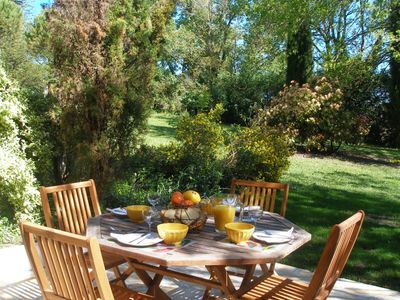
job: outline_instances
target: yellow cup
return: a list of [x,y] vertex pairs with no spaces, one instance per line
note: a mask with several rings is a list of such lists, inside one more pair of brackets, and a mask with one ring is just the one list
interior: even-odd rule
[[164,223],[159,225],[158,224],[157,229],[159,236],[163,239],[165,244],[179,244],[186,236],[189,228],[188,225],[177,223]]
[[237,243],[243,242],[249,240],[251,237],[253,233],[255,228],[252,224],[242,223],[226,223],[225,226],[226,232],[228,237],[232,242]]
[[150,207],[145,205],[131,205],[126,208],[128,217],[129,217],[132,222],[136,223],[140,223],[144,222],[145,215],[149,213]]
[[218,204],[220,205],[215,205],[213,208],[213,212],[214,216],[215,226],[218,231],[225,231],[225,224],[230,223],[234,221],[235,213],[235,207],[233,206],[222,204]]

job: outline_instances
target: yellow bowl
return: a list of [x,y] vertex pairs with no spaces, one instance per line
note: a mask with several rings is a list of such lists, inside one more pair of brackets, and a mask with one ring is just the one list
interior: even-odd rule
[[150,207],[145,205],[131,205],[126,208],[128,217],[129,217],[132,222],[137,223],[142,223],[146,214],[149,213]]
[[177,223],[164,223],[159,225],[158,224],[157,229],[159,236],[163,239],[165,244],[177,244],[179,243],[186,237],[189,227],[188,225]]
[[253,225],[245,223],[226,223],[225,226],[226,232],[228,237],[232,242],[237,243],[244,242],[250,239],[253,233],[255,228]]

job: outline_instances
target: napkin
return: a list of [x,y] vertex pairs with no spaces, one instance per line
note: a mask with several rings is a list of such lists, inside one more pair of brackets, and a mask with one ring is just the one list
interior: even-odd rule
[[114,209],[108,208],[106,210],[117,215],[127,215],[126,209],[124,208],[119,207],[117,208],[112,208]]
[[277,237],[288,238],[292,237],[294,228],[292,226],[290,229],[286,231],[284,230],[272,230],[268,229],[263,231],[262,233],[267,237]]

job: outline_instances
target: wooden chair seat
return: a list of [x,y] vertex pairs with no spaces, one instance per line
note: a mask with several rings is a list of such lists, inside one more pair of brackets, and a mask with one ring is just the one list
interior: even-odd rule
[[335,283],[341,274],[353,248],[359,234],[365,215],[363,211],[359,211],[348,219],[339,224],[333,226],[332,230],[310,283],[308,285],[296,282],[286,278],[275,275],[271,275],[262,280],[253,288],[239,292],[240,299],[245,299],[249,300],[253,299],[296,300],[325,300],[329,295]]
[[[47,227],[55,228],[76,234],[84,235],[86,231],[88,219],[101,214],[100,206],[97,195],[95,183],[93,180],[55,186],[46,187],[42,186],[40,190],[44,215]],[[123,257],[107,253],[103,253],[103,258],[106,269],[112,269],[117,280],[123,285],[125,285],[118,266],[126,262]]]
[[[280,209],[279,211],[280,215],[284,217],[286,212],[286,207],[288,199],[289,186],[286,184],[271,182],[252,181],[246,180],[236,179],[232,179],[230,193],[237,193],[240,197],[240,201],[246,206],[260,206],[261,209],[265,211],[274,212],[276,211],[277,202],[280,202]],[[282,199],[279,200],[277,196],[279,191],[282,195]]]
[[[109,283],[105,270],[99,243],[96,238],[92,237],[87,238],[83,236],[38,225],[26,222],[21,222],[20,227],[26,250],[44,299],[86,300],[89,299],[116,300],[155,299],[154,297],[139,293],[117,285]],[[85,254],[90,262],[90,267],[85,258]]]
[[296,282],[290,279],[276,275],[271,275],[265,279],[261,282],[254,288],[242,295],[241,299],[251,300],[256,299],[263,299],[286,300],[300,300],[304,299],[304,296],[308,286],[304,284]]
[[[285,216],[289,190],[289,185],[287,184],[271,182],[253,181],[237,179],[232,179],[230,189],[230,193],[237,194],[240,196],[240,200],[244,206],[259,206],[263,211],[276,212],[276,208],[277,204],[280,204],[279,214],[284,217]],[[271,273],[275,272],[275,263],[270,263],[269,266],[266,264],[261,264],[260,267],[264,273]],[[277,198],[278,193],[282,194],[281,200]],[[243,269],[243,267],[236,267],[239,269]]]

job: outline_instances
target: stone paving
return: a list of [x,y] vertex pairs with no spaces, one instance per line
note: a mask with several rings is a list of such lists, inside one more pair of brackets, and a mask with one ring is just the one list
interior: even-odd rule
[[[35,300],[42,299],[40,291],[31,269],[24,247],[21,245],[0,249],[0,299],[8,300],[9,299],[24,299]],[[339,279],[329,299],[360,300],[383,300],[400,299],[400,292],[361,283],[345,279]],[[162,288],[172,299],[183,300],[201,299],[203,291],[203,287],[170,278],[165,278],[162,283]],[[277,264],[277,271],[280,275],[307,282],[311,279],[312,273],[308,271],[280,264]],[[131,276],[127,282],[129,287],[135,290],[144,290],[143,284],[134,276]],[[194,275],[207,277],[208,273],[202,268],[186,268],[186,272]],[[239,284],[239,278],[233,277],[234,284]],[[218,296],[218,290],[213,293]],[[182,271],[182,267],[178,270]]]

